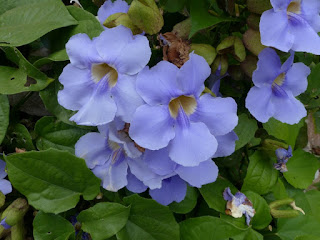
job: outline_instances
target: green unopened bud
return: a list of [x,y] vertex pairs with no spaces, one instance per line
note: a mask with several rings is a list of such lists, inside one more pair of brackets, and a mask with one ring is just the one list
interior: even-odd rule
[[11,231],[11,238],[15,240],[24,240],[25,238],[25,234],[24,221],[22,220],[20,221],[16,224],[17,225],[12,226]]
[[6,224],[12,226],[16,225],[19,221],[21,221],[28,210],[29,206],[26,200],[21,198],[18,198],[7,207],[4,211],[1,217],[1,220],[5,219]]
[[5,196],[0,190],[0,209],[5,203]]
[[[303,210],[300,208],[296,207],[294,200],[295,199],[288,198],[287,199],[283,199],[272,202],[269,204],[270,210],[271,215],[275,218],[293,218],[298,216],[301,214],[298,212],[302,212],[304,214]],[[287,205],[292,206],[293,210],[279,210],[280,207],[286,206]]]
[[240,62],[244,61],[246,57],[246,51],[241,39],[235,36],[230,36],[225,39],[219,44],[217,48],[217,52],[220,54],[232,53],[236,59]]
[[272,8],[272,6],[270,2],[270,0],[247,0],[247,6],[250,12],[258,14],[262,14],[263,12]]
[[249,28],[245,33],[243,36],[243,41],[245,45],[245,47],[255,55],[258,56],[259,54],[266,46],[262,45],[261,41],[260,32]]
[[269,139],[265,139],[262,144],[262,149],[270,156],[275,156],[275,151],[280,148],[288,149],[289,145],[286,144],[275,140]]
[[213,64],[211,66],[211,72],[214,73],[220,68],[220,75],[222,75],[226,74],[226,73],[228,69],[228,60],[226,55],[218,55],[213,62]]
[[256,56],[252,55],[248,55],[245,60],[246,61],[241,62],[240,65],[241,68],[248,77],[252,78],[252,75],[255,70],[256,70],[257,66],[258,58]]
[[148,34],[155,34],[159,32],[163,26],[164,22],[163,17],[161,13],[154,0],[133,0],[130,6],[128,13],[134,25],[135,25],[144,31]]
[[172,32],[178,37],[184,39],[188,39],[191,31],[191,18],[188,18],[183,21],[177,24],[173,27],[173,31]]
[[122,25],[130,29],[131,29],[132,33],[134,34],[138,34],[142,33],[142,30],[140,29],[135,25],[134,25],[132,21],[127,13],[115,13],[107,18],[104,23],[103,25],[108,28],[112,28]]
[[206,44],[191,44],[190,52],[194,51],[195,54],[202,56],[206,60],[209,65],[211,65],[216,57],[217,54],[215,48],[210,45]]

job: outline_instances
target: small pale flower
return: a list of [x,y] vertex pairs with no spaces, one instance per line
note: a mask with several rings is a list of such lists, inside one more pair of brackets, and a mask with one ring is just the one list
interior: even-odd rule
[[229,187],[224,190],[223,195],[224,198],[227,202],[226,209],[226,214],[230,215],[235,218],[241,218],[244,214],[246,218],[246,224],[249,226],[251,219],[255,214],[255,210],[253,207],[252,203],[243,193],[239,192],[237,192],[234,196],[231,192],[231,191]]
[[277,48],[282,51],[287,52],[291,49],[297,51],[309,52],[315,54],[320,54],[320,38],[317,33],[320,31],[320,1],[316,0],[270,0],[273,8],[263,13],[261,17],[260,24],[261,41],[263,45]]
[[146,37],[139,35],[133,36],[131,30],[123,26],[119,26],[111,29],[107,29],[98,37],[92,40],[85,34],[78,34],[70,38],[66,46],[66,49],[71,63],[66,66],[58,79],[64,86],[63,90],[60,90],[58,94],[58,100],[61,105],[66,108],[78,112],[69,119],[75,122],[79,125],[88,125],[93,126],[102,125],[111,122],[116,116],[129,123],[131,118],[137,107],[144,103],[136,91],[136,74],[144,68],[150,59],[151,53],[148,40]]
[[280,148],[275,151],[277,158],[277,163],[274,163],[274,168],[278,170],[283,173],[288,171],[287,168],[286,164],[291,157],[293,156],[292,153],[292,149],[290,145],[288,149],[288,150],[281,148]]
[[252,79],[255,86],[250,89],[246,99],[246,107],[255,118],[259,121],[265,123],[272,117],[284,123],[295,124],[299,122],[307,113],[303,104],[295,98],[306,90],[308,82],[307,77],[310,73],[309,67],[302,63],[293,63],[294,57],[293,53],[282,66],[280,59],[275,50],[266,47],[259,55],[259,60],[257,64],[257,68],[253,74]]

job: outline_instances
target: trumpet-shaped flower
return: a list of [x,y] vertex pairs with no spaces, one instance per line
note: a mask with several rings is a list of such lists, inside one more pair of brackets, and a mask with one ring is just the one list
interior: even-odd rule
[[5,195],[11,192],[12,192],[12,186],[9,180],[4,179],[7,175],[6,170],[5,172],[6,163],[4,161],[0,159],[0,191]]
[[79,125],[90,125],[94,126],[101,125],[111,122],[117,116],[128,122],[138,106],[140,106],[143,102],[141,98],[137,93],[135,88],[136,78],[136,74],[144,68],[150,59],[151,51],[147,38],[140,35],[133,36],[131,30],[122,26],[110,29],[105,29],[100,36],[92,40],[85,34],[78,34],[72,37],[67,43],[66,48],[71,63],[66,66],[58,79],[64,86],[63,90],[59,90],[58,97],[59,103],[66,108],[78,112],[69,119],[74,121]]
[[277,48],[278,49],[287,52],[291,49],[295,51],[304,51],[320,55],[320,38],[317,33],[320,31],[320,18],[319,14],[320,10],[320,1],[316,0],[270,0],[273,8],[263,13],[261,17],[260,24],[261,41],[263,45]]
[[183,166],[196,166],[212,157],[216,152],[218,147],[217,136],[222,136],[231,132],[237,124],[238,118],[236,114],[237,108],[235,101],[231,98],[215,98],[208,94],[200,95],[204,89],[204,81],[210,74],[210,68],[205,59],[195,54],[190,54],[190,59],[179,69],[175,65],[165,61],[161,61],[154,67],[150,69],[147,67],[139,73],[137,80],[137,90],[146,103],[138,108],[133,117],[130,128],[129,133],[131,137],[136,143],[145,148],[152,150],[158,150],[168,146],[170,158],[175,162]]
[[259,60],[257,64],[257,69],[254,71],[252,79],[255,86],[250,89],[246,99],[246,107],[257,120],[261,122],[267,122],[272,117],[282,122],[290,124],[298,123],[302,118],[306,116],[306,110],[303,104],[295,98],[306,90],[307,86],[307,77],[310,73],[310,69],[302,63],[293,63],[294,57],[293,53],[282,66],[279,56],[272,48],[265,48],[259,55]]
[[278,170],[283,173],[284,172],[288,172],[286,164],[291,157],[293,156],[292,153],[292,149],[290,145],[288,149],[288,150],[282,148],[278,148],[275,152],[277,157],[277,163],[274,163],[274,168]]
[[108,0],[104,2],[104,3],[99,9],[97,15],[99,20],[102,25],[108,17],[116,13],[127,13],[129,9],[129,5],[125,2],[127,1],[119,0],[117,0],[113,2],[110,0]]

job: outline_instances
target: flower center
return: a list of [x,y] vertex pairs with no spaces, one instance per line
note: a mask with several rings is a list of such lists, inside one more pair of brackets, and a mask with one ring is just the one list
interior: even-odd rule
[[190,115],[195,112],[197,106],[197,102],[194,97],[181,95],[181,96],[178,97],[170,101],[169,106],[170,115],[174,118],[176,118],[178,114],[180,107],[182,107],[182,108],[187,115]]
[[278,84],[276,85],[280,86],[284,83],[285,77],[285,73],[284,72],[280,74],[279,74],[277,78],[273,81],[272,86],[274,86],[274,84]]
[[102,78],[106,76],[108,79],[109,84],[112,88],[117,83],[118,75],[117,71],[112,67],[105,63],[100,63],[102,64],[92,64],[91,71],[92,77],[94,82],[98,83]]
[[301,14],[301,4],[300,2],[302,1],[298,0],[300,1],[294,1],[289,4],[287,9],[287,13],[291,13],[290,12],[292,13]]

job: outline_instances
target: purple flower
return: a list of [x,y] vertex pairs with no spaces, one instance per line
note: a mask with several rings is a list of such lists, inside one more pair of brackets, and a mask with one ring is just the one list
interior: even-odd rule
[[259,59],[256,70],[254,71],[252,79],[255,86],[250,89],[246,99],[246,107],[257,120],[261,122],[267,122],[272,117],[282,122],[290,124],[298,123],[302,118],[306,116],[306,110],[303,104],[295,98],[306,90],[307,86],[307,77],[310,73],[310,69],[302,63],[293,63],[294,57],[293,52],[291,55],[283,65],[282,65],[279,57],[274,50],[270,48],[265,48],[259,55]]
[[144,68],[150,59],[151,52],[147,38],[140,35],[133,36],[131,30],[123,26],[119,26],[111,29],[105,29],[100,36],[92,40],[85,34],[78,34],[70,38],[66,47],[71,63],[66,66],[58,80],[64,85],[64,89],[58,92],[58,100],[61,105],[68,109],[78,111],[70,120],[74,121],[79,125],[90,125],[94,126],[101,125],[111,122],[117,116],[127,122],[129,122],[137,107],[143,103],[142,99],[137,93],[135,89],[136,79],[136,74]]
[[5,195],[12,192],[12,186],[9,180],[4,179],[7,175],[6,170],[5,172],[6,163],[2,160],[0,158],[0,191]]
[[170,158],[175,162],[184,166],[196,166],[200,163],[206,161],[214,155],[218,147],[217,136],[222,136],[232,131],[237,124],[238,118],[236,114],[237,108],[235,101],[231,98],[215,98],[206,93],[200,96],[204,88],[204,81],[210,74],[210,68],[206,62],[205,59],[195,54],[190,54],[190,59],[179,69],[174,65],[166,61],[161,61],[154,67],[150,69],[147,67],[138,75],[137,82],[137,91],[146,103],[138,108],[133,117],[129,133],[131,137],[136,143],[145,148],[152,150],[158,150],[168,146]]
[[125,1],[121,0],[117,0],[113,2],[110,0],[106,0],[103,5],[99,8],[98,13],[98,18],[101,24],[103,24],[108,17],[116,13],[127,13],[129,9],[129,6]]
[[278,49],[287,52],[291,49],[295,51],[303,51],[320,55],[320,38],[317,33],[320,31],[320,18],[319,14],[320,10],[320,1],[316,0],[270,0],[273,8],[263,13],[261,17],[260,24],[261,41],[263,45],[277,48]]
[[227,73],[221,76],[221,63],[216,71],[216,72],[211,74],[208,80],[209,84],[209,87],[212,92],[218,97],[222,97],[222,94],[219,92],[221,79],[222,79],[230,74]]
[[99,126],[98,128],[100,133],[89,133],[81,137],[75,145],[75,155],[85,159],[87,165],[98,178],[102,179],[102,186],[109,191],[117,191],[128,184],[128,162],[135,158],[139,158],[142,154],[135,146],[134,142],[130,139],[128,135],[124,130],[124,122],[116,120],[108,125]]
[[252,203],[243,193],[239,192],[237,192],[234,196],[231,192],[230,188],[229,187],[224,190],[223,195],[224,199],[229,202],[227,202],[227,206],[226,214],[230,215],[235,218],[241,218],[244,214],[246,218],[246,224],[249,226],[251,219],[255,214],[255,210],[253,207]]
[[286,164],[291,157],[293,156],[292,153],[292,149],[290,145],[288,149],[288,150],[281,148],[280,148],[275,151],[277,158],[277,163],[274,163],[274,168],[278,170],[283,173],[288,171],[287,168]]
[[[70,221],[72,225],[73,225],[75,229],[75,233],[76,239],[79,239],[79,238],[77,238],[78,233],[79,234],[81,227],[81,223],[77,221],[77,219],[78,213],[75,215],[71,216]],[[82,232],[81,238],[80,238],[82,240],[89,240],[91,239],[88,233],[84,232]]]

